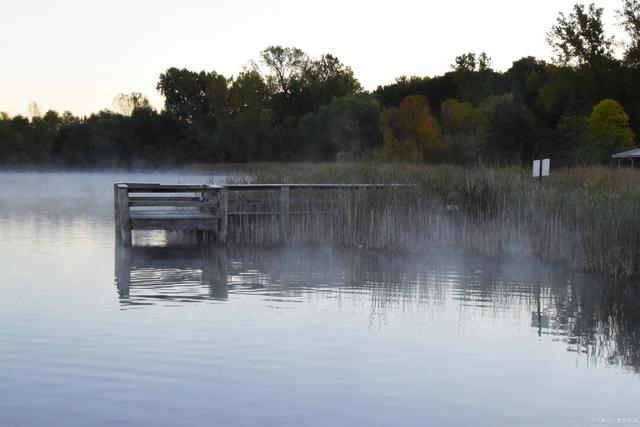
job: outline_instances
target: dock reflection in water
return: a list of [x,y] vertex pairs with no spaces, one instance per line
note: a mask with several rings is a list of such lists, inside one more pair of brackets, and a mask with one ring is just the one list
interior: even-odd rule
[[118,247],[116,251],[116,281],[121,307],[125,309],[149,305],[174,305],[207,301],[224,301],[248,294],[261,296],[265,307],[296,308],[296,304],[310,303],[335,309],[365,307],[369,311],[370,327],[383,328],[392,313],[419,313],[436,318],[456,312],[458,328],[468,328],[479,318],[496,319],[526,319],[529,327],[539,336],[550,336],[553,340],[565,342],[568,350],[586,358],[591,363],[617,364],[636,371],[640,371],[640,290],[636,283],[610,283],[610,277],[574,274],[562,269],[542,268],[537,265],[500,263],[482,258],[461,255],[392,255],[380,253],[316,247],[267,249],[238,247]]
[[227,264],[225,249],[206,247],[171,247],[143,246],[127,247],[116,244],[116,283],[120,300],[123,306],[154,304],[158,302],[169,303],[180,303],[207,300],[227,300]]

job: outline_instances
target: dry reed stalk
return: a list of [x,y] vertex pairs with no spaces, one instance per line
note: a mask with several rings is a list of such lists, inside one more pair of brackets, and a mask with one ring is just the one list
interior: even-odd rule
[[[371,163],[337,164],[261,165],[251,181],[258,183],[412,183],[416,187],[330,190],[292,190],[290,244],[331,242],[336,244],[374,249],[419,251],[434,247],[451,246],[470,249],[489,255],[535,256],[545,260],[566,262],[574,268],[626,276],[640,274],[638,243],[640,232],[640,174],[634,170],[590,167],[552,171],[552,175],[540,182],[530,177],[528,170],[506,167],[467,169],[455,166],[409,166]],[[272,246],[279,243],[277,195],[262,191],[250,194],[235,192],[229,197],[246,208],[253,203],[254,209],[272,210],[274,214],[234,219],[230,242]]]

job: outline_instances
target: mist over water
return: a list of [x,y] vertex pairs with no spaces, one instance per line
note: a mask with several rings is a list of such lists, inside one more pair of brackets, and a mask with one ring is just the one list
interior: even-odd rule
[[277,248],[221,247],[166,248],[152,245],[166,241],[162,233],[147,233],[140,241],[149,245],[122,251],[114,246],[112,183],[119,181],[143,181],[167,183],[204,183],[220,181],[224,176],[147,173],[15,173],[0,173],[0,425],[92,425],[115,424],[152,425],[589,425],[594,418],[640,419],[640,286],[636,283],[612,283],[610,278],[576,273],[531,261],[489,259],[454,250],[420,254],[396,254],[318,246]]

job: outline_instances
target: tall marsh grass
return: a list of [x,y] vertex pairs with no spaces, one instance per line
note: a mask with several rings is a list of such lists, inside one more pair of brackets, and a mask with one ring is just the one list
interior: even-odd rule
[[[640,172],[630,169],[591,167],[556,170],[541,180],[532,178],[529,170],[512,167],[468,168],[453,166],[413,166],[369,163],[355,164],[266,164],[257,166],[249,181],[255,183],[392,183],[415,184],[411,187],[337,190],[291,190],[291,229],[288,239],[291,243],[331,241],[342,245],[377,249],[418,251],[440,247],[459,247],[490,255],[529,256],[566,263],[575,269],[601,272],[622,276],[638,275],[640,271],[638,240],[640,236]],[[240,216],[234,220],[245,222],[234,224],[230,218],[230,240],[237,242],[271,245],[280,240],[275,213],[244,218]],[[230,194],[230,199],[238,206],[255,204],[257,195],[241,194]],[[277,205],[277,195],[272,195],[272,208]]]

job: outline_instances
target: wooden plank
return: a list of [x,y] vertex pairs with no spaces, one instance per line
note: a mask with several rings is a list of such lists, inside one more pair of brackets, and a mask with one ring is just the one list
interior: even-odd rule
[[147,201],[159,202],[172,201],[200,201],[200,198],[195,196],[130,196],[129,199],[130,202]]
[[[249,211],[245,212],[228,212],[226,216],[280,216],[282,212],[276,211],[258,211],[254,212]],[[306,215],[335,214],[337,211],[328,211],[312,210],[307,211],[290,211],[288,215]]]
[[380,189],[390,187],[415,187],[415,184],[228,184],[223,186],[229,190],[238,191],[261,190],[277,190],[285,186],[294,189],[340,189],[363,188],[378,188]]
[[198,210],[176,210],[172,211],[168,210],[132,210],[129,216],[133,219],[165,219],[169,220],[174,219],[214,219],[218,218],[214,215]]
[[218,201],[217,194],[221,189],[219,190],[213,190],[203,191],[200,196],[200,200],[202,204],[199,208],[204,212],[214,214],[216,210],[216,206]]
[[280,216],[282,212],[278,211],[254,211],[256,212],[248,211],[231,211],[226,214],[229,216],[239,216],[248,215],[246,216],[253,215],[257,216],[264,215],[275,215]]
[[131,201],[130,199],[129,206],[134,207],[195,207],[204,209],[209,207],[209,204],[207,202],[199,201],[182,201],[178,200],[174,201],[170,200],[162,201]]
[[152,187],[145,189],[135,188],[130,190],[130,193],[140,194],[157,193],[185,193],[198,194],[205,190],[204,188],[181,188],[172,186],[170,187]]
[[162,192],[200,192],[208,190],[218,190],[222,188],[221,186],[200,184],[168,184],[146,183],[126,183],[131,193]]
[[220,188],[223,186],[208,184],[202,184],[198,183],[194,184],[163,184],[159,183],[139,182],[122,182],[118,184],[122,184],[126,185],[130,188],[137,187],[165,187],[169,186],[182,187],[189,187],[210,188]]
[[124,183],[118,183],[121,185],[131,186],[150,187],[155,186],[159,186],[162,184],[158,183],[138,182],[130,182],[126,183],[122,182]]
[[131,221],[132,228],[135,230],[216,230],[218,225],[217,218],[211,217],[206,218],[175,218],[171,219],[163,218],[132,218]]

